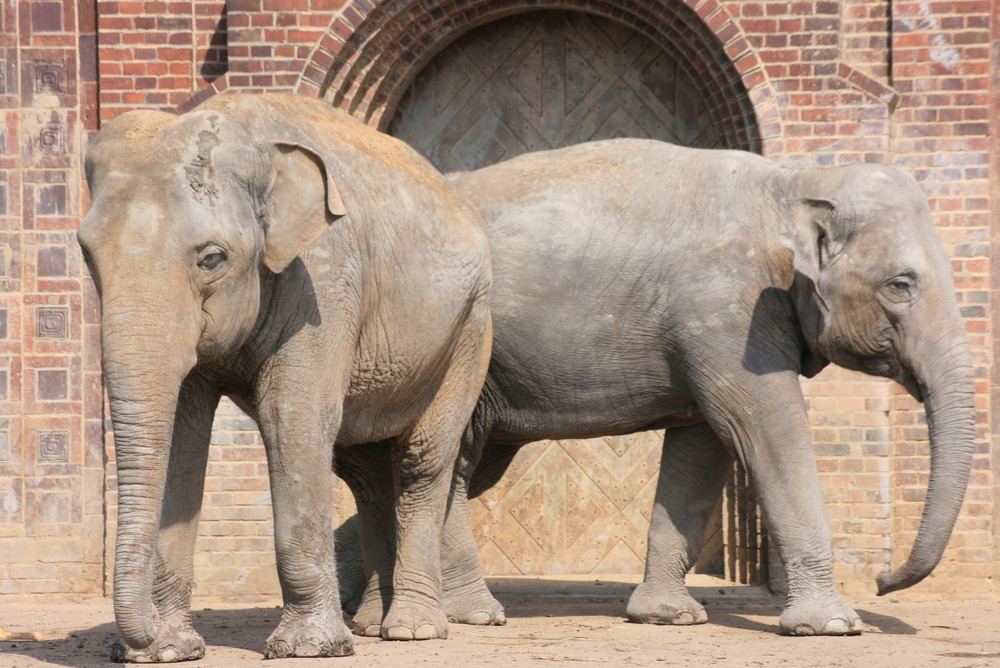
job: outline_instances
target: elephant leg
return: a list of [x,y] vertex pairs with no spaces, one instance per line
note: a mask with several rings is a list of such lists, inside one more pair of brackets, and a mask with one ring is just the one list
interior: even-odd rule
[[[352,590],[342,592],[342,601],[349,600],[355,609],[352,625],[353,632],[358,635],[380,637],[383,618],[393,598],[393,572],[396,559],[395,512],[395,494],[391,466],[391,442],[338,447],[336,458],[336,471],[353,492],[359,515],[349,520],[338,532],[346,535],[353,525],[356,531],[356,549],[360,549],[362,566],[358,575],[356,555],[338,554],[338,568],[346,571],[348,562],[355,563],[350,579]],[[351,549],[346,545],[339,549]]]
[[844,600],[834,585],[832,563],[832,538],[817,471],[806,409],[795,373],[773,373],[731,379],[740,388],[739,409],[718,411],[708,404],[707,414],[718,434],[727,434],[747,470],[762,508],[770,537],[774,540],[787,574],[788,597],[779,622],[781,633],[792,635],[851,635],[861,633],[863,625],[858,615]]
[[627,607],[627,616],[630,622],[658,624],[686,625],[703,623],[708,620],[704,607],[692,598],[685,585],[685,575],[696,562],[704,540],[704,532],[732,466],[732,459],[725,447],[707,424],[701,424],[668,430],[665,436],[655,500],[648,535],[648,548],[644,580],[631,595]]
[[174,431],[169,458],[160,527],[154,557],[155,579],[153,588],[154,604],[160,618],[160,630],[155,642],[143,649],[130,648],[120,640],[113,645],[112,658],[115,662],[160,663],[202,659],[205,652],[204,640],[193,627],[190,614],[191,595],[193,587],[193,556],[202,501],[213,418],[220,396],[217,390],[197,374],[192,374],[183,383],[180,391]]
[[787,575],[788,595],[779,623],[780,632],[787,635],[854,635],[862,632],[863,624],[859,616],[843,598],[837,589],[833,577],[832,554],[832,538],[824,505],[811,443],[798,450],[777,452],[756,450],[748,470],[763,511],[770,537],[774,539]]
[[[456,352],[435,397],[410,433],[399,439],[392,449],[393,468],[399,493],[396,506],[397,527],[396,558],[393,574],[393,596],[391,606],[382,622],[382,638],[399,640],[447,638],[448,620],[442,606],[442,573],[441,552],[448,501],[460,453],[460,446],[485,378],[489,359],[491,334],[488,315],[483,312],[483,321],[473,317],[467,323],[463,343]],[[463,524],[462,531],[469,532],[467,517],[456,516]]]
[[340,592],[342,610],[346,613],[353,616],[359,608],[363,597],[367,582],[361,545],[360,530],[360,523],[357,515],[353,515],[343,522],[334,532],[335,555],[337,562],[337,574]]
[[445,521],[442,554],[443,606],[450,622],[478,625],[504,625],[506,621],[503,607],[490,592],[483,577],[477,544],[472,534],[468,508],[469,501],[496,484],[513,459],[520,446],[486,446],[486,452],[479,458],[483,446],[465,442],[476,440],[480,445],[484,439],[479,433],[473,437],[469,428],[463,441],[462,455],[454,477]]
[[484,448],[480,460],[475,464],[474,469],[468,483],[468,498],[476,498],[497,484],[509,467],[522,445],[502,445],[487,443]]
[[264,658],[341,656],[353,654],[353,640],[342,618],[331,527],[332,523],[332,477],[333,445],[340,422],[342,404],[337,396],[309,396],[300,382],[275,377],[270,384],[268,393],[260,398],[259,421],[266,449],[270,478],[277,568],[284,604],[280,623],[264,644]]

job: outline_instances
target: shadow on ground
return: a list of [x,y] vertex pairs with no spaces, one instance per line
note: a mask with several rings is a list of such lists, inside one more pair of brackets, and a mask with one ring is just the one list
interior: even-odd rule
[[[528,583],[490,582],[496,596],[504,604],[508,620],[522,622],[514,626],[532,627],[531,619],[601,617],[624,623],[626,603],[635,585],[621,582],[574,583],[558,580],[537,579]],[[74,668],[112,665],[109,658],[112,644],[118,635],[114,623],[101,623],[90,627],[70,632],[65,637],[38,641],[17,641],[0,643],[0,655],[7,657],[7,661],[0,659],[2,665],[20,665],[15,657]],[[280,618],[280,607],[247,607],[240,608],[199,608],[192,613],[194,624],[209,646],[237,649],[259,656],[265,640],[277,625]],[[716,591],[712,597],[701,591],[698,597],[706,606],[709,616],[708,626],[756,632],[764,637],[778,634],[778,619],[783,602],[782,598],[751,592],[734,593]],[[917,635],[918,629],[894,616],[863,610],[858,610],[869,631],[896,636]],[[88,620],[73,620],[45,634],[52,638],[68,628],[86,627]],[[105,613],[90,621],[95,622],[107,619],[108,609],[104,607]]]
[[[89,628],[72,632],[66,638],[37,641],[18,641],[0,644],[0,653],[7,656],[20,655],[53,664],[79,668],[83,666],[108,665],[115,666],[109,659],[113,642],[119,637],[115,623],[106,623]],[[280,618],[280,608],[252,608],[219,610],[210,608],[195,610],[192,614],[195,627],[204,637],[207,645],[223,646],[260,653],[267,637],[277,625]]]

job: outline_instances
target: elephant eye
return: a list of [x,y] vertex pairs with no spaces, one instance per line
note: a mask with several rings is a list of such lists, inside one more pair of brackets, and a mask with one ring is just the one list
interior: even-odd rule
[[214,269],[227,260],[227,254],[222,249],[216,248],[212,248],[200,257],[198,263],[199,267],[206,271]]
[[885,283],[886,292],[893,301],[900,302],[912,301],[916,288],[916,282],[912,276],[905,275],[901,275],[893,278]]

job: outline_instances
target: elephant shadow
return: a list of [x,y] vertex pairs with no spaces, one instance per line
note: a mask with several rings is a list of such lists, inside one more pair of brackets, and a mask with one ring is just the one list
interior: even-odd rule
[[[529,620],[534,617],[559,616],[601,616],[624,619],[625,604],[633,586],[622,583],[605,583],[607,591],[566,592],[566,581],[537,580],[532,591],[514,590],[500,586],[496,593],[505,606],[508,618]],[[16,656],[46,664],[71,667],[104,665],[115,666],[109,660],[112,644],[118,637],[116,625],[110,622],[66,633],[64,638],[35,641],[13,641],[0,644],[3,655]],[[281,613],[280,607],[248,607],[228,609],[205,608],[192,611],[194,625],[203,636],[208,647],[226,647],[260,654],[266,638],[278,623]],[[773,634],[777,634],[780,600],[771,604],[708,600],[709,625]],[[870,629],[889,635],[915,635],[919,630],[894,616],[858,609],[861,618]]]
[[[573,581],[540,578],[527,581],[501,577],[486,578],[491,591],[504,606],[508,619],[554,616],[600,616],[624,618],[627,601],[636,585],[624,582],[583,580]],[[694,595],[705,605],[709,618],[708,625],[775,634],[779,634],[779,618],[783,604],[783,597],[764,593],[752,594],[750,599],[715,597],[704,600],[693,590]],[[857,611],[868,628],[887,635],[915,635],[919,630],[894,616],[859,609]]]
[[[110,660],[112,645],[119,636],[114,621],[78,630],[68,630],[64,638],[7,642],[0,645],[0,653],[9,656],[19,656],[46,664],[71,667],[104,665],[118,666]],[[198,609],[192,611],[194,626],[203,636],[210,653],[212,646],[228,647],[260,654],[265,640],[277,625],[281,616],[281,609],[277,607],[248,607],[228,609]]]

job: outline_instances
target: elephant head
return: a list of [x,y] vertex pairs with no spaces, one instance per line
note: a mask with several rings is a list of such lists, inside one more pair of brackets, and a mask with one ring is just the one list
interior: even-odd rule
[[925,578],[940,560],[962,504],[971,466],[974,430],[973,381],[968,340],[953,292],[950,263],[935,232],[926,198],[912,177],[895,168],[867,164],[823,170],[796,171],[790,204],[792,224],[783,240],[793,250],[796,279],[792,290],[807,348],[802,365],[805,375],[815,375],[827,362],[895,380],[924,405],[930,434],[931,468],[926,503],[916,542],[905,565],[878,577],[879,595],[908,587]]
[[283,270],[339,216],[344,215],[342,202],[331,176],[330,158],[310,146],[310,139],[279,118],[273,119],[274,136],[249,131],[242,121],[219,110],[202,110],[179,116],[150,111],[128,112],[107,123],[88,148],[85,167],[93,203],[77,235],[99,291],[102,308],[102,355],[115,437],[119,499],[114,591],[116,617],[122,637],[133,648],[147,647],[158,635],[159,619],[152,601],[153,558],[179,389],[197,363],[216,359],[239,348],[253,332],[260,310],[262,280]]

